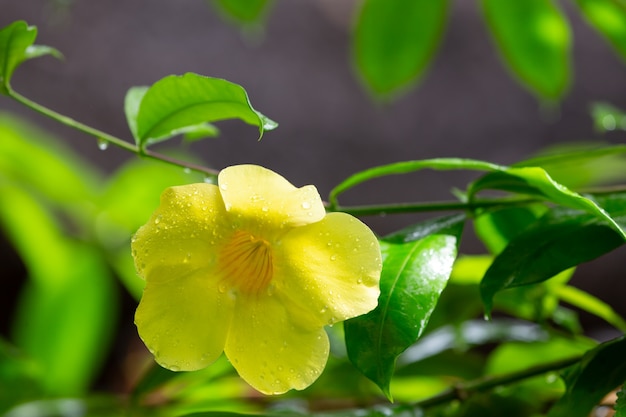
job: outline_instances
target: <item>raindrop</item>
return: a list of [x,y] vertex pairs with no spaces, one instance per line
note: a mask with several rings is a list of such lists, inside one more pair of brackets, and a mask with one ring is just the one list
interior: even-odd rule
[[171,370],[175,372],[176,372],[180,371],[180,367],[176,365],[172,365],[168,368]]
[[222,190],[226,191],[228,188],[227,184],[225,183],[221,183],[223,184],[220,184],[219,188]]
[[358,278],[357,280],[357,284],[361,284],[363,283],[363,279],[362,278]]
[[221,293],[225,293],[226,292],[228,288],[226,284],[224,283],[220,283],[218,287],[218,291]]
[[160,215],[156,217],[154,221],[155,224],[159,224],[161,220],[161,216]]
[[264,212],[268,212],[269,209],[267,208],[269,207],[263,206],[261,210]]
[[614,116],[610,114],[606,114],[602,119],[602,124],[605,130],[610,131],[614,130],[616,127],[616,121]]
[[189,167],[185,167],[183,170],[183,171],[185,174],[189,174],[191,173],[191,169]]
[[102,138],[98,138],[97,141],[97,145],[99,149],[103,151],[107,149],[109,145],[109,141],[106,140]]
[[335,261],[337,258],[337,256],[336,255],[332,255],[330,258],[331,261]]
[[310,209],[311,208],[311,204],[309,202],[305,201],[306,202],[302,202],[301,207],[306,210]]
[[204,179],[204,183],[211,184],[216,184],[217,182],[217,177],[215,176],[205,176]]

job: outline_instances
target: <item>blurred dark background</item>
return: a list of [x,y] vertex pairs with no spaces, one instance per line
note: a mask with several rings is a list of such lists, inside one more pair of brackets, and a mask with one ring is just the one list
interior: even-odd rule
[[[234,121],[219,124],[222,137],[193,144],[190,149],[209,165],[219,168],[238,163],[261,164],[284,175],[296,185],[315,184],[324,198],[332,187],[352,173],[376,165],[404,160],[438,157],[468,157],[506,164],[524,159],[546,147],[567,142],[597,140],[619,143],[626,139],[625,132],[595,133],[588,106],[598,100],[626,109],[626,67],[601,36],[592,30],[568,1],[558,2],[567,14],[573,30],[573,85],[557,107],[542,103],[516,82],[496,51],[476,1],[454,1],[444,39],[430,67],[418,86],[391,103],[377,103],[368,93],[352,68],[349,41],[355,0],[278,0],[261,26],[244,30],[224,20],[206,1],[172,1],[0,0],[0,26],[21,19],[39,27],[38,43],[56,47],[66,56],[63,62],[47,57],[27,62],[16,73],[12,85],[20,93],[59,112],[117,136],[130,139],[123,112],[123,97],[131,86],[148,85],[169,74],[191,72],[228,79],[245,87],[255,108],[281,124],[258,143],[256,128]],[[449,199],[452,186],[464,187],[472,177],[470,173],[423,173],[373,182],[345,195],[343,203],[365,203]],[[94,139],[41,116],[9,100],[0,97],[0,110],[17,114],[64,139],[73,149],[107,171],[136,156],[112,147],[102,153]],[[622,259],[625,252],[621,250],[581,267],[573,282],[626,313],[623,297],[626,291]],[[416,215],[365,219],[381,235],[407,225]],[[468,236],[467,252],[480,250]]]

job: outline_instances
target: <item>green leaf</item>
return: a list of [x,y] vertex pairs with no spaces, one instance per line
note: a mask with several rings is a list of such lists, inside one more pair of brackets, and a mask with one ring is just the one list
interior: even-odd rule
[[449,5],[449,0],[413,0],[409,2],[396,0],[365,0],[358,18],[354,34],[353,47],[356,66],[367,85],[376,95],[388,96],[416,81],[423,73],[434,54],[442,38],[444,31]]
[[595,405],[599,404],[603,397],[626,381],[626,340],[626,336],[622,337],[606,342],[591,350],[584,355],[580,362],[567,369],[563,376],[567,389],[565,393],[548,413],[548,417],[587,417]]
[[[202,123],[237,118],[251,125],[258,126],[261,138],[265,130],[271,130],[277,127],[276,123],[252,108],[246,92],[241,86],[222,79],[206,77],[191,73],[180,76],[168,76],[156,82],[144,94],[140,104],[136,119],[136,139],[138,146],[143,148],[150,143],[165,140],[178,134],[188,132],[190,128]],[[131,111],[141,93],[139,89],[133,93]],[[132,130],[132,121],[128,122]]]
[[50,54],[57,57],[61,57],[60,53],[52,47],[33,45],[37,35],[37,28],[34,26],[28,26],[26,22],[22,21],[16,21],[0,30],[0,93],[7,94],[10,90],[10,81],[14,71],[23,61],[44,55]]
[[626,59],[626,3],[622,0],[575,0],[583,15],[590,24],[607,39],[615,50],[621,55],[623,59]]
[[7,411],[14,406],[21,403],[38,398],[43,394],[41,386],[42,374],[35,361],[23,354],[19,349],[0,338],[0,415],[5,416]]
[[206,138],[210,138],[219,136],[220,132],[218,128],[214,125],[209,123],[202,123],[197,125],[189,127],[184,134],[184,139],[187,141],[195,141],[200,140]]
[[14,327],[16,344],[37,362],[42,371],[44,388],[49,394],[64,395],[79,395],[86,392],[107,351],[116,317],[116,300],[112,278],[99,252],[93,248],[65,237],[49,214],[43,209],[43,205],[17,186],[0,182],[0,219],[2,226],[27,267],[29,279],[18,305]]
[[436,159],[419,160],[399,162],[375,167],[356,173],[346,179],[332,189],[329,195],[329,201],[332,207],[338,204],[337,199],[340,194],[355,186],[372,179],[391,175],[406,174],[424,169],[443,170],[462,170],[495,171],[507,168],[501,166],[477,160],[453,158],[440,158]]
[[485,275],[480,285],[480,290],[487,314],[491,313],[493,296],[500,291],[510,288],[542,282],[567,269],[605,254],[624,244],[624,239],[610,226],[592,215],[558,207],[553,209],[525,231],[514,237],[502,252],[497,256]]
[[137,134],[137,118],[142,100],[149,88],[146,86],[136,86],[129,89],[126,94],[124,104],[124,110],[129,128],[136,142],[138,142],[139,138]]
[[626,322],[610,305],[588,293],[582,290],[572,286],[562,286],[554,289],[557,296],[563,301],[582,310],[601,318],[622,332],[626,333]]
[[626,381],[625,379],[624,384],[617,394],[617,401],[615,407],[615,413],[614,417],[626,417]]
[[213,0],[212,4],[223,14],[235,21],[242,24],[248,24],[258,22],[266,15],[270,5],[274,2],[270,0]]
[[607,131],[612,131],[616,129],[626,130],[626,113],[619,109],[606,103],[599,102],[592,104],[591,113],[593,118],[596,131],[603,133]]
[[626,233],[615,220],[593,201],[574,192],[553,180],[545,170],[539,167],[512,167],[487,174],[471,184],[468,194],[472,198],[478,192],[484,189],[495,189],[535,196],[547,199],[557,204],[591,213],[599,219],[607,222],[626,240]]
[[425,327],[449,278],[457,251],[457,246],[463,223],[459,222],[454,224],[444,221],[440,229],[433,228],[431,223],[426,225],[427,232],[423,238],[414,228],[411,232],[414,236],[420,236],[419,240],[398,242],[398,236],[394,235],[391,242],[381,240],[381,248],[383,255],[383,268],[381,278],[381,293],[377,308],[368,314],[349,320],[344,323],[348,356],[353,364],[366,376],[378,385],[387,397],[391,400],[390,383],[394,370],[397,357],[419,338]]
[[558,100],[570,85],[570,57],[571,35],[567,21],[553,1],[541,0],[507,1],[494,0],[483,0],[482,5],[489,28],[506,62],[524,85],[540,97],[552,100]]

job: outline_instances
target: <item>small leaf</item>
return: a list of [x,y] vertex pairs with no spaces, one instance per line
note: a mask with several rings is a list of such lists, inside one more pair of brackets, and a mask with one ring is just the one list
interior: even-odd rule
[[596,258],[617,248],[625,243],[621,235],[617,234],[613,228],[589,214],[558,207],[553,209],[525,231],[513,238],[503,251],[496,257],[480,284],[480,290],[487,314],[491,311],[493,297],[496,293],[505,289],[542,282],[569,268]]
[[575,0],[583,15],[591,25],[607,39],[615,50],[621,55],[623,59],[626,59],[626,3],[622,0]]
[[591,108],[591,113],[593,118],[596,131],[603,133],[607,131],[612,131],[617,129],[622,130],[626,130],[626,113],[619,109],[606,103],[594,103]]
[[391,175],[406,174],[424,169],[443,170],[462,170],[495,171],[507,168],[486,162],[468,159],[450,158],[432,159],[408,161],[399,162],[375,167],[353,174],[332,189],[329,195],[329,201],[332,206],[336,206],[338,196],[342,193],[355,186],[372,179]]
[[[458,239],[462,229],[462,222],[453,225],[443,222],[446,226],[439,230],[434,230],[428,224],[430,234],[415,241],[396,243],[381,241],[381,248],[384,260],[380,286],[381,290],[378,307],[370,313],[347,321],[344,325],[348,355],[352,363],[366,376],[378,385],[387,397],[391,400],[390,383],[394,370],[397,357],[421,335],[450,275],[457,250]],[[391,242],[399,242],[396,234]]]
[[567,20],[552,1],[541,0],[508,1],[494,0],[483,0],[482,4],[488,25],[504,59],[525,86],[541,97],[552,100],[559,99],[570,85],[570,55],[571,35]]
[[137,118],[142,100],[149,88],[146,86],[136,86],[129,89],[126,94],[124,104],[124,109],[128,125],[131,132],[137,143],[139,140],[137,133]]
[[[264,131],[276,128],[277,124],[252,108],[245,90],[240,86],[222,79],[206,77],[191,73],[180,76],[168,76],[158,81],[146,91],[140,104],[136,119],[136,136],[137,144],[143,148],[148,144],[164,140],[181,133],[187,132],[190,127],[203,123],[237,118],[251,125],[258,126],[261,138]],[[140,89],[133,98],[131,109],[140,94]]]
[[626,336],[603,343],[596,348],[587,352],[577,364],[567,369],[564,373],[563,378],[567,386],[566,392],[549,411],[548,417],[585,417],[589,415],[594,406],[598,405],[604,396],[626,381],[626,340]]
[[422,74],[431,60],[443,35],[449,7],[449,0],[413,0],[409,2],[396,0],[365,0],[358,18],[354,34],[354,54],[357,68],[370,89],[377,95],[387,96],[416,81]]
[[578,288],[571,286],[561,286],[554,289],[557,296],[563,301],[582,310],[601,318],[622,332],[626,332],[626,322],[610,305],[590,294]]
[[206,138],[211,138],[219,136],[220,131],[215,125],[208,123],[202,123],[197,125],[189,127],[184,134],[184,139],[189,142],[194,141],[200,140]]
[[235,21],[242,24],[248,24],[257,22],[265,16],[270,6],[273,2],[270,0],[213,0],[212,3],[220,12]]
[[7,94],[10,90],[10,81],[14,71],[23,61],[33,58],[48,54],[61,58],[61,53],[52,47],[33,45],[37,35],[37,28],[34,26],[28,26],[26,22],[22,21],[16,21],[0,30],[0,93]]

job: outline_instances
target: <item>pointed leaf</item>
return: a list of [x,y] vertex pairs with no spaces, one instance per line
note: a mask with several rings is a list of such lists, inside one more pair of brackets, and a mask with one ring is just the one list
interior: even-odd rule
[[443,35],[449,6],[449,0],[413,0],[409,2],[398,0],[365,0],[358,18],[354,38],[354,52],[356,65],[367,85],[376,95],[387,96],[392,94],[414,82],[421,76],[434,55]]
[[621,55],[622,59],[626,59],[626,2],[623,0],[575,0],[583,15],[592,26],[609,41],[613,48]]
[[397,357],[419,338],[425,327],[449,278],[457,251],[457,246],[463,223],[450,224],[444,221],[441,230],[434,230],[429,223],[430,234],[415,241],[398,243],[397,236],[393,237],[392,242],[381,241],[381,248],[383,255],[383,269],[381,277],[381,291],[378,307],[370,313],[347,321],[344,325],[348,355],[353,364],[365,375],[379,386],[386,396],[391,400],[390,383],[394,370]]
[[504,1],[498,0],[483,0],[482,5],[488,25],[504,59],[523,84],[540,97],[552,100],[559,99],[570,85],[570,57],[571,35],[567,21],[553,1],[544,0]]
[[593,408],[601,401],[604,396],[626,381],[626,338],[622,337],[603,343],[596,348],[587,352],[579,362],[566,370],[563,375],[567,388],[565,393],[549,412],[547,417],[587,417]]
[[[625,243],[624,239],[608,224],[589,214],[558,207],[552,210],[525,231],[513,238],[503,251],[497,256],[485,275],[480,285],[481,295],[488,315],[491,311],[493,298],[496,293],[505,289],[542,282],[569,268],[596,258],[617,248]],[[622,215],[621,220],[626,220]]]
[[175,135],[187,132],[190,126],[194,126],[203,123],[237,118],[251,125],[258,126],[261,138],[264,131],[276,128],[277,124],[252,108],[246,92],[241,86],[222,79],[206,77],[191,73],[180,76],[168,76],[158,81],[145,92],[141,101],[136,119],[136,137],[138,145],[143,148],[148,144],[167,139]]
[[22,62],[28,59],[37,57],[48,54],[58,57],[62,56],[58,51],[50,47],[33,45],[37,35],[37,28],[34,26],[28,26],[26,22],[22,21],[16,21],[0,30],[0,93],[8,93],[10,86],[10,81],[14,71]]
[[271,0],[213,0],[212,2],[219,11],[237,22],[244,24],[248,24],[257,22],[263,18],[272,2]]

